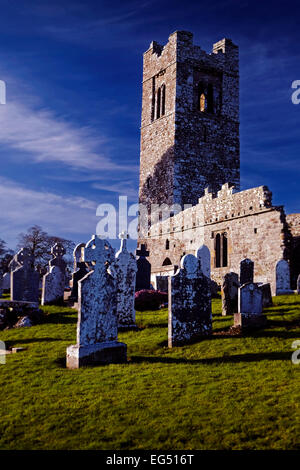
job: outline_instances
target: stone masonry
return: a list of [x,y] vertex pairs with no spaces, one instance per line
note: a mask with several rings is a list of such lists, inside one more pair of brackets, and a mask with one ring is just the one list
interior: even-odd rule
[[[198,204],[166,220],[152,226],[147,237],[143,241],[150,253],[149,259],[152,266],[153,275],[165,274],[165,268],[172,269],[173,265],[179,265],[181,257],[186,254],[196,254],[199,244],[204,244],[209,248],[211,255],[211,278],[221,286],[225,274],[231,271],[240,272],[240,262],[246,258],[250,258],[254,263],[254,282],[270,282],[273,296],[276,290],[276,266],[278,259],[287,255],[288,230],[284,211],[282,206],[272,206],[272,194],[266,186],[259,187],[239,192],[235,192],[234,188],[225,183],[217,194],[206,191],[204,196],[200,198]],[[225,266],[217,266],[216,258],[217,252],[216,248],[217,238],[226,235],[227,247],[227,261]],[[167,257],[172,264],[164,267],[164,261]],[[169,249],[166,249],[167,240]]]
[[153,41],[144,55],[140,169],[140,202],[146,204],[196,204],[199,197],[203,196],[206,186],[216,191],[227,181],[239,188],[240,180],[239,139],[239,80],[238,47],[227,38],[215,43],[211,54],[207,53],[193,43],[193,33],[182,31],[177,31],[170,36],[167,44],[163,46]]

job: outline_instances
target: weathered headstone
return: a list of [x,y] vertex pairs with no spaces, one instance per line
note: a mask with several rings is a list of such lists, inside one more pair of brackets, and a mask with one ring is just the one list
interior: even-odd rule
[[135,310],[134,306],[137,263],[134,255],[127,250],[127,240],[128,236],[124,231],[118,236],[121,240],[121,246],[115,257],[115,262],[110,267],[110,271],[117,283],[117,304],[118,324],[119,328],[125,329],[132,328],[136,328],[135,317]]
[[258,284],[252,283],[246,283],[239,288],[238,313],[234,313],[234,326],[237,327],[238,326],[243,328],[254,327],[260,327],[266,324],[266,317],[262,314],[263,308],[263,294],[262,290]]
[[34,268],[34,261],[33,257],[30,253],[29,249],[25,247],[20,250],[15,256],[18,267],[11,272],[11,300],[18,301],[39,302],[39,274]]
[[243,259],[240,263],[240,284],[241,286],[246,283],[250,282],[253,283],[254,277],[254,262],[247,258]]
[[51,253],[53,257],[49,262],[49,269],[48,273],[43,276],[42,298],[41,305],[54,304],[58,305],[62,304],[64,299],[65,279],[65,275],[66,263],[63,258],[63,256],[65,253],[65,249],[61,243],[56,243],[51,249]]
[[75,248],[73,253],[74,259],[74,271],[72,275],[72,289],[70,297],[70,301],[74,302],[75,304],[78,300],[78,283],[88,272],[88,270],[86,264],[83,260],[83,256],[85,244],[83,243],[79,243]]
[[97,237],[93,236],[91,240],[86,244],[84,255],[84,260],[92,270],[82,279],[78,283],[78,313],[77,336],[77,344],[67,347],[67,367],[72,369],[89,364],[96,364],[126,361],[126,345],[117,341],[118,333],[117,290],[116,281],[108,271],[108,268],[115,258],[114,251],[108,242]]
[[259,287],[262,291],[263,301],[263,308],[269,307],[273,305],[270,283],[258,283]]
[[224,275],[222,286],[222,292],[221,290],[222,298],[222,316],[231,315],[238,312],[238,300],[239,278],[237,273],[230,272]]
[[203,273],[206,277],[210,278],[211,274],[211,257],[209,248],[205,245],[203,245],[197,250],[196,255],[196,257],[200,260],[201,264],[201,269]]
[[211,299],[210,286],[210,280],[202,273],[200,260],[191,254],[187,254],[181,260],[181,267],[174,276],[169,276],[169,299],[168,303],[169,307],[168,320],[168,343],[169,347],[186,344],[199,338],[210,334],[212,329]]
[[291,294],[293,293],[290,286],[290,269],[289,264],[286,260],[282,259],[277,262],[276,267],[276,295],[280,295]]
[[140,250],[136,250],[136,255],[140,257],[137,261],[136,285],[135,291],[136,290],[137,291],[145,289],[150,289],[151,281],[151,266],[150,262],[146,259],[149,255],[149,251],[147,251],[145,246],[143,243]]
[[158,275],[160,276],[156,276],[156,290],[163,292],[168,292],[168,276],[164,276]]
[[297,280],[297,294],[300,294],[300,275],[299,273]]

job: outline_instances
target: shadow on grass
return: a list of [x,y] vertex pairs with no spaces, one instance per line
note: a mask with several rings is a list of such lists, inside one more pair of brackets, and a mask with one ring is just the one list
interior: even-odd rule
[[143,356],[131,356],[128,362],[132,364],[144,363],[144,362],[153,364],[157,363],[176,364],[208,364],[229,363],[252,362],[256,362],[268,360],[270,361],[279,360],[287,360],[291,361],[291,356],[292,352],[271,352],[269,353],[249,353],[229,356],[225,355],[222,357],[217,357],[202,359],[186,359],[182,358]]
[[77,322],[77,317],[73,317],[71,318],[67,316],[63,313],[64,314],[60,313],[54,314],[55,313],[50,313],[45,316],[43,320],[43,324],[76,324]]
[[13,348],[15,344],[23,344],[38,343],[49,342],[62,341],[62,338],[42,337],[40,338],[25,338],[27,339],[20,338],[12,340],[9,340],[5,341],[6,346],[9,350],[12,346]]
[[141,326],[143,329],[150,328],[166,328],[168,327],[168,323],[166,322],[164,323],[155,323],[141,324]]

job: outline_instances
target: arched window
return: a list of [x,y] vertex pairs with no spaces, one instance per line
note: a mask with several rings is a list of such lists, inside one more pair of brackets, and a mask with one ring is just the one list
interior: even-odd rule
[[227,235],[228,234],[224,233],[222,235],[222,265],[223,267],[227,267],[228,260],[227,259],[228,255],[227,242]]
[[206,97],[204,93],[201,93],[199,103],[199,108],[201,112],[205,112],[206,108]]
[[159,88],[157,92],[157,104],[156,117],[157,119],[160,118],[161,112],[161,88]]
[[161,114],[162,116],[165,115],[165,107],[166,91],[166,87],[164,83],[161,88]]
[[228,265],[228,243],[227,234],[228,233],[225,232],[221,233],[217,233],[215,237],[215,267],[218,268],[223,267],[227,267]]
[[169,250],[170,244],[169,240],[167,238],[166,243],[165,249],[168,250]]
[[152,95],[151,112],[151,120],[152,122],[155,118],[155,77],[153,77],[152,80]]
[[215,240],[215,262],[216,268],[222,267],[221,266],[221,235],[219,234],[217,234]]
[[202,112],[206,112],[207,102],[205,90],[204,84],[201,81],[198,85],[198,110]]
[[162,266],[165,266],[172,265],[171,260],[168,258],[167,258],[163,261]]

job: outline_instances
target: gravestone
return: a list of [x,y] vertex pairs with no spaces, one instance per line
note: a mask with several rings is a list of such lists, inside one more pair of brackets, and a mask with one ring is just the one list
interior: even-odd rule
[[146,250],[146,246],[142,243],[140,250],[136,250],[136,255],[140,257],[137,261],[136,285],[135,290],[137,291],[145,289],[151,289],[151,266],[150,262],[146,259],[149,255],[149,251]]
[[43,276],[42,297],[41,305],[51,304],[55,305],[59,305],[63,304],[64,297],[65,281],[65,277],[66,263],[63,258],[63,256],[65,253],[65,249],[61,243],[56,243],[51,249],[51,253],[53,257],[49,262],[49,268],[48,273]]
[[280,295],[291,294],[293,293],[290,286],[290,271],[289,264],[286,260],[282,259],[277,262],[276,267],[276,295]]
[[241,286],[246,283],[250,282],[253,283],[254,277],[254,262],[247,258],[243,259],[240,263],[240,284]]
[[18,301],[39,302],[39,274],[34,268],[34,259],[30,252],[28,248],[24,247],[15,256],[15,263],[11,266],[19,266],[11,272],[11,301]]
[[247,328],[252,327],[260,327],[266,324],[266,317],[262,314],[263,308],[263,294],[262,290],[258,284],[254,283],[246,283],[239,288],[238,313],[234,313],[234,326],[237,327]]
[[300,275],[299,273],[297,280],[297,294],[300,294]]
[[203,245],[197,250],[196,255],[196,257],[200,260],[201,264],[201,268],[203,273],[206,277],[210,278],[211,274],[211,257],[209,248],[205,245]]
[[99,364],[117,362],[126,362],[126,344],[118,342],[117,282],[108,271],[108,267],[115,260],[114,251],[108,242],[93,235],[91,240],[87,243],[84,252],[84,260],[92,270],[85,277],[78,282],[78,312],[77,335],[77,344],[67,347],[67,367],[71,369],[78,368],[84,365],[93,364]]
[[181,260],[181,267],[174,275],[169,277],[168,326],[168,345],[170,348],[174,346],[186,344],[199,338],[211,334],[212,328],[210,281],[202,272],[201,268],[201,264],[198,258],[191,254],[187,254]]
[[222,298],[222,315],[224,316],[233,314],[238,312],[238,300],[239,278],[237,273],[230,272],[224,275],[222,286],[222,292],[221,290]]
[[262,291],[263,301],[263,308],[265,308],[269,307],[273,305],[270,283],[258,283],[259,286]]
[[87,266],[83,260],[83,256],[85,244],[83,243],[79,243],[75,248],[73,253],[74,259],[74,271],[72,274],[72,288],[70,297],[70,301],[74,302],[75,304],[78,300],[78,283],[88,272]]
[[117,283],[117,303],[118,325],[120,329],[136,328],[134,303],[135,301],[135,291],[136,279],[137,263],[134,255],[127,250],[127,240],[128,236],[124,231],[118,236],[121,240],[121,245],[120,249],[116,254],[114,263],[110,267],[110,271]]
[[168,292],[168,276],[163,276],[159,275],[161,276],[156,276],[156,290],[163,292]]

